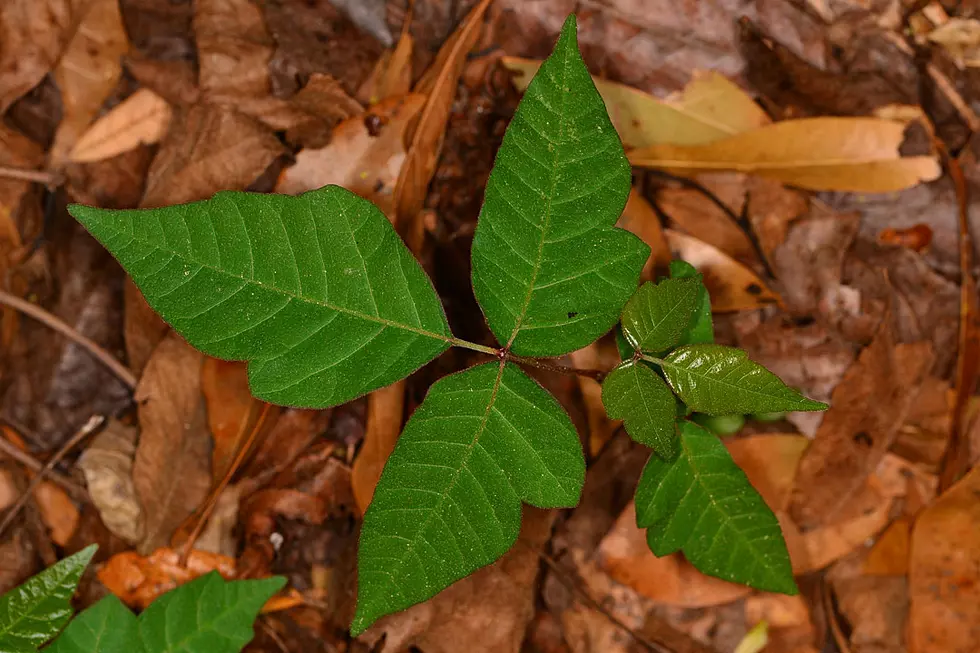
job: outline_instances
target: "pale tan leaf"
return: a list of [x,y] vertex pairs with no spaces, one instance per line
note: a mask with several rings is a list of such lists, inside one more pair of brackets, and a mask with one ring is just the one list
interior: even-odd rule
[[112,419],[105,429],[95,437],[80,457],[78,464],[84,475],[90,496],[106,527],[114,534],[130,544],[136,544],[143,536],[144,526],[144,515],[134,486],[133,468],[137,437],[136,429]]
[[780,302],[779,298],[755,273],[720,250],[696,238],[668,228],[665,232],[669,244],[676,257],[693,265],[703,276],[704,282],[709,292],[713,311],[718,312],[733,312],[758,308]]
[[90,0],[72,38],[52,74],[60,90],[63,113],[49,155],[51,166],[56,167],[62,164],[75,143],[98,112],[105,100],[116,85],[122,73],[121,57],[129,50],[129,43],[120,12],[118,0]]
[[664,169],[683,174],[724,170],[752,173],[806,189],[866,192],[885,192],[901,190],[938,177],[941,171],[937,158],[933,156],[900,157],[899,148],[902,143],[905,125],[900,122],[875,118],[822,117],[784,121],[702,145],[685,146],[661,144],[634,150],[628,153],[631,163],[640,167]]
[[170,106],[164,99],[147,89],[141,88],[95,122],[78,138],[67,157],[73,162],[91,162],[110,158],[144,144],[150,145],[159,142],[168,129],[172,113]]
[[425,97],[417,93],[386,100],[371,108],[366,114],[348,119],[335,128],[330,144],[321,149],[305,149],[296,155],[296,164],[284,171],[279,180],[276,191],[282,193],[297,194],[329,184],[337,184],[373,201],[391,218],[393,214],[393,195],[395,183],[405,159],[405,134],[408,126],[424,105]]
[[[753,100],[733,83],[720,74],[709,72],[697,74],[683,91],[675,97],[664,101],[634,88],[599,78],[592,77],[605,103],[611,119],[626,147],[639,148],[665,143],[684,145],[697,145],[707,143],[767,124],[769,119]],[[540,65],[541,61],[506,56],[501,58],[503,66],[518,74],[513,81],[519,90],[525,90]]]
[[210,454],[211,445],[201,393],[201,367],[204,357],[172,332],[156,349],[147,365],[134,397],[139,407],[140,435],[133,468],[134,483],[145,518],[145,530],[137,549],[145,554],[168,544],[172,533],[199,505],[207,494],[211,483]]

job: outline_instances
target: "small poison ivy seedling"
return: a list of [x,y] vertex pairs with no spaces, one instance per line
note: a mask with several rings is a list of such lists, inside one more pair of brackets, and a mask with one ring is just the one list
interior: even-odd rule
[[215,571],[164,594],[137,617],[114,595],[108,596],[72,619],[71,599],[82,575],[98,547],[92,545],[47,569],[0,597],[0,651],[7,653],[33,653],[60,633],[53,643],[44,648],[45,653],[238,653],[253,637],[252,625],[262,605],[286,583],[283,577],[226,582]]
[[152,306],[192,344],[213,357],[247,361],[252,392],[262,400],[294,406],[325,407],[339,404],[403,378],[453,345],[492,355],[493,360],[438,380],[408,422],[380,478],[360,537],[358,603],[351,629],[356,636],[382,616],[419,603],[504,554],[518,537],[522,501],[540,507],[573,507],[578,501],[586,471],[580,441],[559,402],[520,369],[535,357],[558,357],[590,344],[622,320],[623,363],[605,377],[602,396],[610,416],[623,418],[629,435],[655,450],[637,489],[637,519],[658,556],[681,549],[704,572],[762,588],[791,593],[797,591],[777,521],[716,437],[684,418],[692,411],[714,415],[821,409],[735,349],[713,344],[710,302],[699,275],[690,265],[675,262],[670,279],[636,288],[650,249],[635,236],[614,226],[630,190],[630,164],[577,48],[574,17],[567,19],[554,51],[530,84],[504,138],[489,180],[472,248],[472,284],[498,348],[486,347],[454,337],[430,281],[377,207],[334,185],[295,197],[224,192],[207,201],[160,209],[112,211],[74,205],[69,210],[122,262]]

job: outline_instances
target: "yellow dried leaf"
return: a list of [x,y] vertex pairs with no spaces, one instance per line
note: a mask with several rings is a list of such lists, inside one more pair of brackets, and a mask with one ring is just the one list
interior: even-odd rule
[[690,146],[660,144],[632,151],[628,154],[631,162],[640,167],[664,169],[683,174],[724,170],[751,173],[807,189],[867,192],[885,192],[901,190],[938,177],[941,171],[935,156],[900,157],[899,148],[903,140],[905,125],[900,122],[875,118],[821,117],[787,121],[765,126],[706,144]]
[[69,154],[69,161],[79,163],[97,161],[110,158],[144,144],[153,144],[159,142],[168,129],[172,113],[170,106],[165,100],[148,89],[141,88],[93,124],[89,128],[77,141]]

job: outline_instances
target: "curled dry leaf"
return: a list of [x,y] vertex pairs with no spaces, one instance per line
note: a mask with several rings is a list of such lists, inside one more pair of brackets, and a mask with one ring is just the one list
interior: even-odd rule
[[167,544],[174,530],[196,509],[207,494],[211,483],[210,444],[201,394],[201,368],[203,356],[172,332],[157,348],[147,365],[134,397],[139,406],[140,436],[133,469],[134,484],[144,513],[146,528],[138,547],[140,552],[148,552]]
[[240,190],[245,188],[261,175],[275,159],[283,153],[282,146],[276,137],[261,123],[232,109],[212,105],[198,104],[176,114],[148,173],[145,193],[141,206],[152,207],[171,205],[209,198],[218,190],[229,189]]
[[865,484],[897,437],[899,430],[929,371],[933,358],[931,346],[926,342],[895,344],[890,319],[886,317],[875,339],[862,353],[833,392],[830,408],[825,415],[812,444],[802,458],[789,511],[795,522],[806,529],[832,522],[847,503]]
[[424,228],[421,220],[417,219],[423,207],[429,184],[433,177],[442,147],[447,123],[467,56],[479,37],[484,15],[491,0],[480,0],[453,34],[442,47],[430,68],[419,82],[415,90],[428,96],[411,139],[404,163],[399,173],[394,193],[394,216],[411,250],[417,251],[422,241]]
[[174,588],[215,570],[228,580],[235,578],[235,559],[230,557],[199,550],[191,550],[185,565],[181,565],[179,552],[169,548],[158,548],[145,557],[131,551],[118,554],[109,559],[97,572],[100,581],[126,604],[135,609],[144,609],[156,598]]
[[661,144],[634,150],[628,153],[631,164],[641,167],[665,169],[681,174],[725,170],[755,174],[805,189],[865,192],[885,192],[901,190],[939,177],[941,170],[936,156],[900,156],[899,149],[903,141],[905,126],[902,122],[875,118],[822,117],[786,121],[765,126],[703,145],[688,146]]
[[82,471],[92,500],[106,527],[114,534],[132,545],[142,539],[144,528],[144,518],[133,480],[133,465],[136,448],[137,432],[134,427],[127,426],[115,420],[110,420],[105,429],[96,436],[81,455],[77,464]]
[[693,265],[703,276],[704,282],[710,294],[713,312],[733,312],[754,309],[773,304],[780,303],[780,299],[755,273],[720,250],[696,238],[671,229],[666,229],[665,234],[671,249],[677,257]]
[[371,74],[358,90],[357,95],[358,100],[367,105],[373,105],[383,100],[407,94],[411,89],[412,66],[412,58],[414,47],[414,40],[410,31],[412,15],[411,5],[403,20],[403,28],[398,42],[393,50],[386,50],[378,60]]
[[425,97],[417,93],[383,101],[364,114],[344,121],[335,128],[330,144],[321,149],[305,149],[296,156],[296,164],[284,171],[276,187],[278,193],[297,194],[330,184],[340,185],[363,197],[369,197],[391,218],[394,210],[393,197],[395,183],[405,159],[405,137],[408,126],[425,104]]
[[658,215],[651,205],[637,188],[633,187],[630,192],[626,206],[616,225],[633,233],[644,241],[651,248],[651,254],[641,273],[641,281],[654,281],[657,272],[667,271],[671,258],[671,251]]
[[[602,96],[612,121],[627,148],[641,148],[657,144],[698,145],[714,141],[768,124],[769,120],[766,114],[748,95],[732,82],[718,73],[698,71],[682,92],[664,101],[629,86],[593,77],[597,89]],[[540,61],[506,56],[501,58],[501,63],[515,74],[514,82],[518,89],[524,91],[540,65]]]
[[50,165],[56,167],[61,165],[76,142],[118,82],[122,72],[121,58],[129,48],[128,38],[124,28],[118,0],[92,0],[82,5],[85,9],[77,29],[54,70],[53,75],[61,94],[63,112],[49,155]]
[[950,653],[967,653],[975,650],[980,638],[980,466],[977,466],[918,516],[912,531],[909,585],[911,604],[909,615],[909,649],[911,653],[942,651]]
[[110,158],[135,148],[142,144],[149,145],[157,143],[167,131],[171,120],[172,112],[169,103],[149,89],[141,88],[92,124],[88,129],[74,144],[68,156],[71,162],[92,162]]

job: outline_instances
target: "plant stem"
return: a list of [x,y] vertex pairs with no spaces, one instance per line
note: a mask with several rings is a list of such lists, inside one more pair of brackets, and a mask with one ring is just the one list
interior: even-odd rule
[[648,355],[644,354],[639,357],[643,360],[659,365],[664,365],[664,361],[662,359]]
[[608,372],[602,370],[578,368],[551,363],[540,359],[530,358],[526,358],[514,355],[508,352],[505,356],[506,360],[520,364],[562,374],[568,374],[587,377],[592,379],[599,383],[603,381]]
[[500,350],[457,338],[452,337],[447,340],[453,346],[468,349],[496,357],[500,357]]

